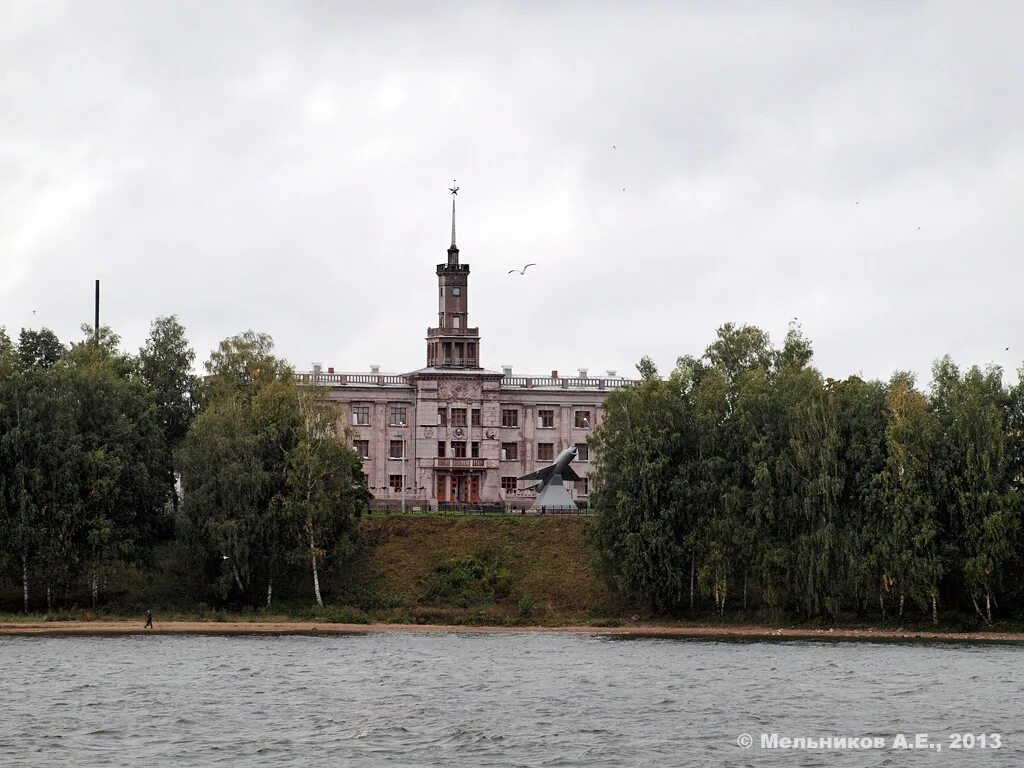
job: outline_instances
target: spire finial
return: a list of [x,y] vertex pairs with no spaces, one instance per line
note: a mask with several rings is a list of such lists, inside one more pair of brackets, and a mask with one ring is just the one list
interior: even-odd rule
[[451,248],[456,250],[456,238],[455,215],[455,198],[458,194],[459,188],[456,184],[456,182],[453,178],[453,186],[449,190],[452,196],[452,233]]

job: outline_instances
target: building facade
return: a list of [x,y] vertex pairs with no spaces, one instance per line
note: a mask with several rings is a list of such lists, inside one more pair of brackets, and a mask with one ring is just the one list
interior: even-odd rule
[[582,479],[566,485],[574,499],[587,500],[594,456],[587,443],[588,434],[601,423],[603,402],[608,392],[631,383],[609,371],[606,377],[592,378],[582,369],[577,377],[560,377],[556,371],[545,377],[515,375],[508,366],[500,372],[481,367],[480,329],[469,325],[469,265],[460,263],[455,238],[455,211],[453,198],[452,239],[445,263],[436,265],[439,307],[436,326],[426,330],[426,367],[403,374],[385,374],[373,367],[369,373],[336,373],[316,365],[312,372],[300,374],[301,381],[329,387],[329,398],[342,406],[343,418],[351,430],[353,447],[362,457],[369,488],[379,502],[431,508],[448,503],[475,504],[498,503],[518,508],[531,505],[534,492],[520,490],[515,479],[551,463],[561,450],[576,444],[580,454],[572,466]]

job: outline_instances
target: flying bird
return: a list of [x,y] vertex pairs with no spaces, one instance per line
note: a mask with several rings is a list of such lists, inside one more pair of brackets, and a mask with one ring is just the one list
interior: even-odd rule
[[526,265],[520,270],[515,269],[509,270],[508,274],[517,273],[521,275],[525,275],[527,269],[531,266],[535,266],[535,263],[531,263]]

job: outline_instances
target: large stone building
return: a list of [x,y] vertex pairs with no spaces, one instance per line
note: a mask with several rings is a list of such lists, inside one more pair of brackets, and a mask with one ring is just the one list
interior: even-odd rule
[[516,478],[551,463],[561,450],[575,444],[580,452],[573,466],[582,479],[566,485],[574,499],[586,500],[589,492],[588,478],[594,458],[586,442],[591,430],[601,423],[603,399],[610,390],[631,383],[608,371],[606,377],[592,377],[583,369],[577,377],[515,375],[507,366],[501,372],[482,368],[480,329],[469,325],[469,265],[460,263],[455,238],[455,211],[453,198],[452,239],[445,263],[437,265],[439,307],[436,327],[427,328],[426,367],[403,374],[386,374],[372,366],[370,373],[336,373],[318,365],[300,378],[329,387],[330,398],[342,405],[346,422],[351,425],[353,448],[362,455],[370,489],[379,501],[421,507],[450,503],[503,503],[507,506],[530,506],[533,491],[518,490]]

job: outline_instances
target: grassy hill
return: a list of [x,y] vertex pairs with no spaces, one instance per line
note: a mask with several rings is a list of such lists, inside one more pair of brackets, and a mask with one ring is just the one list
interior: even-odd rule
[[511,517],[393,517],[364,520],[360,524],[358,549],[345,568],[341,569],[331,584],[335,604],[353,606],[373,618],[389,620],[506,623],[572,623],[608,619],[630,609],[617,600],[594,573],[584,534],[586,519],[577,518]]

